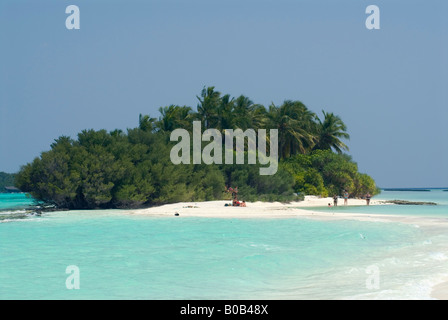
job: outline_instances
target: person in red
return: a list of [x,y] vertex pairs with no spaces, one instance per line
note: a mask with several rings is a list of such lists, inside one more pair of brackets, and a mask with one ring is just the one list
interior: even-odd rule
[[238,187],[232,188],[233,187],[229,187],[227,190],[227,192],[231,192],[232,193],[233,203],[232,201],[232,206],[238,206],[240,205],[240,201],[239,203],[237,196],[238,191]]

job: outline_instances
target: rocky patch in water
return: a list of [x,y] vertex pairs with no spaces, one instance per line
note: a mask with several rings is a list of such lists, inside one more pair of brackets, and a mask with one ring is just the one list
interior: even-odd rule
[[407,205],[437,205],[437,203],[431,202],[422,202],[416,201],[398,200],[388,200],[383,202],[383,203],[388,204]]

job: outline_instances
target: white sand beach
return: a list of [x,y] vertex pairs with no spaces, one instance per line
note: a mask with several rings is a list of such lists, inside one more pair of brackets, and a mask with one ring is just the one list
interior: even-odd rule
[[[313,196],[306,196],[304,201],[286,203],[274,202],[250,202],[246,203],[246,207],[240,207],[224,206],[230,204],[230,200],[199,202],[185,202],[165,205],[144,209],[130,210],[126,210],[126,214],[135,215],[160,216],[172,216],[178,218],[186,217],[227,218],[236,218],[240,219],[249,218],[287,218],[298,217],[323,220],[342,219],[352,219],[365,221],[399,222],[431,227],[435,226],[448,229],[448,221],[435,221],[432,219],[424,219],[420,217],[405,216],[383,215],[377,214],[373,215],[353,213],[329,212],[309,210],[313,207],[322,207],[333,206],[333,199],[329,197],[327,198],[321,198]],[[448,300],[448,278],[447,281],[439,284],[434,287],[431,295],[433,299],[444,300]],[[349,199],[347,206],[365,206],[367,202],[363,199]],[[380,205],[384,205],[384,200],[380,200],[372,199],[369,204],[373,206]],[[338,205],[344,207],[344,200],[339,198]]]
[[[240,207],[224,206],[227,204],[232,204],[230,200],[213,201],[203,202],[183,202],[144,209],[132,210],[127,211],[129,214],[163,216],[172,216],[177,213],[183,217],[193,217],[246,218],[277,218],[297,216],[324,217],[331,216],[331,214],[300,209],[302,208],[319,207],[325,207],[329,204],[333,205],[333,198],[320,198],[313,196],[306,196],[304,201],[284,203],[276,202],[248,202],[245,207]],[[349,199],[348,206],[355,206],[366,205],[366,201],[361,199]],[[382,201],[371,200],[370,205],[382,205]],[[338,214],[338,218],[345,217],[353,217],[353,214]],[[343,204],[343,198],[338,203],[341,207]]]

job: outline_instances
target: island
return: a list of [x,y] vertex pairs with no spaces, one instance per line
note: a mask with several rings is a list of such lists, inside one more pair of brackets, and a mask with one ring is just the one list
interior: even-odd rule
[[[204,87],[198,98],[197,110],[185,105],[171,105],[159,108],[158,118],[140,114],[137,127],[123,131],[118,129],[111,131],[87,129],[79,133],[76,139],[62,135],[52,143],[49,150],[22,167],[15,180],[17,188],[29,193],[39,202],[59,208],[73,209],[143,208],[173,203],[232,199],[227,188],[238,188],[240,201],[297,201],[303,199],[304,195],[316,195],[322,197],[332,197],[346,193],[352,198],[361,198],[368,194],[372,196],[381,192],[369,174],[359,172],[356,162],[346,153],[349,149],[345,143],[350,137],[345,124],[339,116],[331,112],[322,111],[320,116],[299,101],[286,100],[280,105],[263,106],[242,95],[235,97],[219,92],[213,87]],[[221,132],[240,129],[244,132],[265,130],[267,134],[265,140],[271,142],[270,131],[274,130],[278,137],[278,170],[272,175],[260,175],[260,168],[266,167],[264,163],[235,162],[209,165],[205,162],[173,164],[172,153],[177,142],[173,140],[172,133],[177,129],[193,134],[194,122],[200,122],[201,134],[212,128]],[[211,142],[202,140],[202,145],[190,145],[203,151]],[[225,142],[218,138],[216,142],[224,153]],[[246,160],[250,155],[246,150],[243,155]],[[238,158],[238,146],[233,151]],[[244,147],[251,142],[245,141]],[[218,158],[223,156],[215,153]]]

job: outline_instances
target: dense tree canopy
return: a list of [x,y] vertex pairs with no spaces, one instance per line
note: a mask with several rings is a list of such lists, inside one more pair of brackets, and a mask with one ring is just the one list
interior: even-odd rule
[[[174,202],[225,199],[230,196],[225,192],[227,186],[238,186],[240,197],[245,200],[275,200],[286,201],[298,198],[294,194],[312,194],[326,196],[330,194],[340,194],[345,188],[354,196],[361,196],[368,192],[375,194],[377,189],[372,178],[359,172],[356,163],[342,151],[349,149],[343,140],[349,138],[346,126],[340,118],[332,113],[323,112],[322,120],[299,101],[287,100],[279,106],[273,104],[266,108],[243,96],[234,98],[227,94],[223,95],[212,86],[204,89],[198,97],[197,111],[187,106],[171,105],[159,108],[160,116],[156,118],[146,115],[139,115],[138,127],[124,131],[86,130],[79,133],[76,140],[64,135],[55,140],[49,151],[44,152],[32,162],[22,167],[16,178],[16,186],[32,194],[36,199],[65,208],[123,208],[147,206]],[[174,165],[170,159],[170,150],[176,143],[170,141],[170,133],[179,127],[192,132],[192,121],[201,121],[203,131],[210,127],[222,131],[226,129],[278,129],[280,167],[274,176],[263,176],[259,174],[259,164],[217,164],[213,165],[199,164]]]

